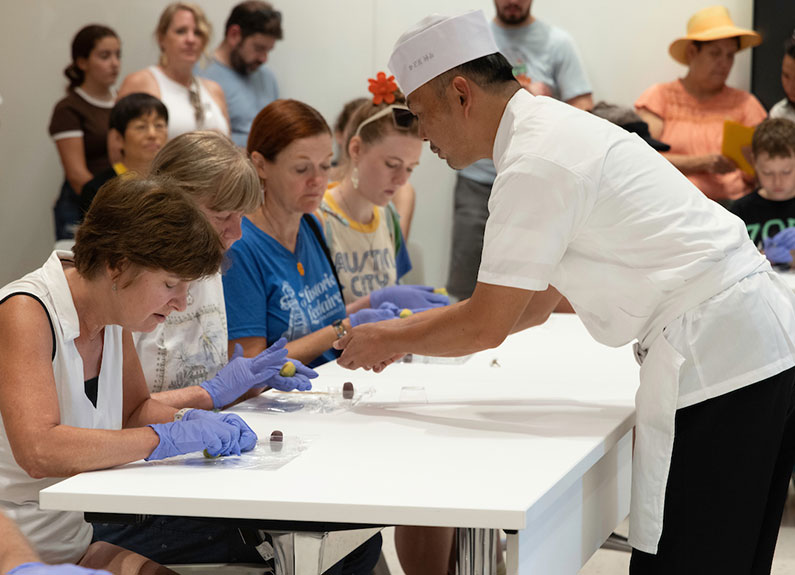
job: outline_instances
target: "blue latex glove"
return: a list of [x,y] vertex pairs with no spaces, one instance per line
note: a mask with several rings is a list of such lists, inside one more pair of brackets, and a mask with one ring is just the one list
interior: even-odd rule
[[795,250],[795,228],[791,227],[782,230],[772,238],[772,241],[778,246],[784,247],[788,250]]
[[[776,243],[774,238],[766,238],[763,242],[763,249],[768,260],[773,264],[791,264],[793,260],[792,255],[789,248]],[[776,237],[782,233],[781,231]]]
[[296,371],[295,375],[288,377],[283,376],[278,373],[266,381],[266,385],[274,389],[281,391],[307,391],[312,389],[312,385],[309,380],[318,377],[317,372],[301,363],[299,360],[288,358],[286,359],[295,365]]
[[238,444],[241,452],[249,451],[255,447],[258,438],[256,434],[245,422],[241,417],[233,413],[219,412],[214,412],[197,409],[192,409],[184,414],[183,420],[193,421],[200,420],[211,420],[220,421],[233,426],[239,430]]
[[401,310],[396,306],[389,302],[383,302],[377,309],[371,308],[367,308],[353,313],[349,315],[349,320],[352,327],[359,325],[398,318]]
[[107,571],[90,569],[70,564],[52,565],[48,565],[36,562],[30,562],[19,565],[6,573],[9,575],[112,575]]
[[240,429],[219,419],[196,419],[192,421],[183,420],[162,424],[152,424],[148,425],[158,434],[161,441],[146,460],[156,460],[183,454],[205,450],[212,456],[236,454],[240,455],[240,448],[238,440],[240,436]]
[[440,294],[433,293],[434,288],[430,286],[414,285],[397,285],[380,289],[375,291],[370,294],[370,300],[371,308],[378,308],[383,302],[390,302],[400,308],[417,309],[424,309],[449,305],[450,301],[448,296]]
[[[292,378],[274,378],[287,360],[286,339],[282,338],[253,358],[243,357],[242,345],[236,344],[232,357],[228,364],[211,379],[203,382],[199,385],[208,392],[216,409],[228,405],[236,400],[251,388],[268,386],[285,391],[310,389],[309,374],[306,370],[297,370],[296,376]],[[298,362],[292,360],[298,369]]]

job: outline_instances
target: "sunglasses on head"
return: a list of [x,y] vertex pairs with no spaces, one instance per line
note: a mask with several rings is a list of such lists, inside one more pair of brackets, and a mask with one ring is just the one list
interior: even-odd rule
[[194,114],[197,126],[200,130],[203,126],[205,118],[204,109],[200,98],[198,82],[194,76],[189,91],[189,101],[194,110]]
[[400,104],[392,104],[362,122],[358,127],[354,135],[355,136],[359,135],[363,127],[384,117],[391,114],[394,127],[399,130],[407,130],[411,128],[413,123],[416,119],[407,106]]

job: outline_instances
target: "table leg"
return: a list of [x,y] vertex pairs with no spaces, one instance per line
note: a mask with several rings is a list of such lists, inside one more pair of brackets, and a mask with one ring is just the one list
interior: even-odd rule
[[322,532],[266,531],[270,534],[273,548],[276,575],[319,575],[335,564],[349,553],[361,545],[380,531],[380,528],[372,528]]
[[497,553],[499,545],[499,532],[495,529],[465,528],[456,528],[456,538],[458,555],[457,560],[457,575],[496,575]]
[[537,505],[528,512],[525,529],[517,531],[507,531],[507,575],[575,575],[618,525],[627,517],[629,510],[631,483],[632,435],[631,430],[569,487],[551,497],[549,501]]

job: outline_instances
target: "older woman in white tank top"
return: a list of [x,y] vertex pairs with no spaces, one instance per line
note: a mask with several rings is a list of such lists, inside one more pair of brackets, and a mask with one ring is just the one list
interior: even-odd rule
[[229,123],[223,90],[216,82],[195,76],[193,70],[209,40],[211,27],[203,11],[195,4],[183,2],[169,4],[161,15],[155,34],[161,50],[159,64],[132,73],[125,78],[119,91],[119,98],[134,92],[144,92],[159,98],[167,107],[169,114],[168,139],[183,133],[200,129],[210,129],[229,135]]

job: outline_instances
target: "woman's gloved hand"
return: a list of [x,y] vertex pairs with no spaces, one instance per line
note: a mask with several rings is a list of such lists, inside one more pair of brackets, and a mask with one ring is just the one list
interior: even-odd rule
[[380,289],[375,291],[370,294],[370,300],[371,308],[379,308],[384,302],[389,302],[402,309],[406,308],[414,310],[421,309],[425,309],[449,305],[450,301],[448,296],[442,294],[434,293],[434,288],[430,286],[416,285],[397,285]]
[[254,358],[244,358],[242,346],[236,344],[232,357],[227,365],[218,372],[214,378],[198,384],[210,394],[215,409],[231,404],[251,388],[262,387],[270,387],[284,391],[291,391],[297,389],[301,391],[311,389],[310,378],[317,377],[316,373],[296,360],[289,360],[296,365],[297,372],[294,377],[287,378],[280,376],[279,372],[287,360],[286,338],[281,338]]

